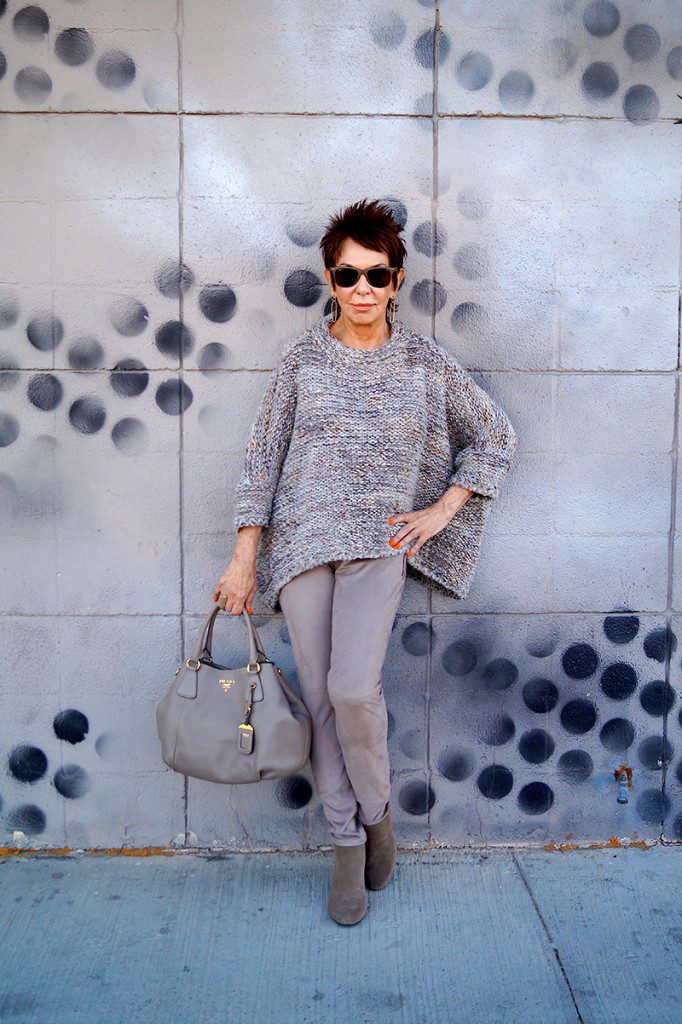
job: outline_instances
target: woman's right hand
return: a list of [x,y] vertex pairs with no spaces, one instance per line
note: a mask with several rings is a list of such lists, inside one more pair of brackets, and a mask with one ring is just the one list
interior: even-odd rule
[[255,553],[236,549],[228,566],[218,581],[214,589],[214,602],[219,600],[222,594],[225,598],[225,610],[234,615],[240,615],[246,603],[247,613],[251,615],[251,606],[253,598],[257,590],[256,561]]

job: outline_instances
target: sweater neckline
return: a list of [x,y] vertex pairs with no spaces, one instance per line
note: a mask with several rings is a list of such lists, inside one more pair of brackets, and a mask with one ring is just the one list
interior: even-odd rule
[[403,335],[404,327],[401,321],[396,318],[390,326],[390,335],[379,347],[369,350],[356,349],[347,345],[334,336],[331,331],[332,316],[331,312],[319,317],[316,324],[319,334],[338,354],[350,360],[361,362],[381,360],[387,358],[395,350],[397,341]]

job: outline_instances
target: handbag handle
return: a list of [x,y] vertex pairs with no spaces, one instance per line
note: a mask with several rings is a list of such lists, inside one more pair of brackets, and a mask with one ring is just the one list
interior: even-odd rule
[[[219,611],[224,609],[225,599],[222,594],[220,599],[207,615],[198,638],[191,658],[186,661],[187,667],[197,669],[202,652],[207,652],[211,658],[210,646],[207,647],[208,639],[208,631],[212,629],[213,624]],[[258,663],[258,653],[262,654],[265,661],[265,654],[256,629],[245,607],[241,613],[245,621],[249,637],[249,666]],[[193,661],[194,665],[188,664]]]
[[[216,617],[212,617],[208,625],[208,629],[201,656],[207,655],[210,661],[212,659],[212,647],[213,629],[216,621]],[[252,623],[251,617],[247,617],[247,622],[252,628],[254,633],[257,650],[262,656],[262,660],[268,660],[258,634]],[[225,595],[221,594],[217,603],[220,608],[224,609],[226,601]],[[246,614],[245,609],[243,609],[241,614]],[[251,658],[252,662],[257,659]]]

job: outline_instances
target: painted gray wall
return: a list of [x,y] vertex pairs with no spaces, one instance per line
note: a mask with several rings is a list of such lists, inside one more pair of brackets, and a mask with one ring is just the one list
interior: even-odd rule
[[[248,849],[328,843],[328,831],[308,773],[256,786],[220,787],[173,774],[161,761],[153,712],[212,602],[213,586],[232,553],[233,493],[256,404],[279,347],[321,312],[328,298],[317,244],[329,214],[364,196],[387,200],[404,226],[409,255],[398,316],[443,340],[508,411],[520,435],[517,460],[491,519],[471,596],[458,605],[408,580],[384,669],[395,811],[400,844],[608,841],[610,837],[682,839],[681,573],[678,525],[680,218],[682,115],[682,10],[679,1],[639,2],[408,0],[395,4],[189,0],[119,0],[28,6],[0,1],[0,236],[0,521],[2,533],[1,846],[110,847],[198,843]],[[298,684],[283,616],[255,617],[269,653]],[[242,663],[246,637],[241,623],[221,617],[214,651]],[[614,772],[623,764],[633,771],[628,803],[618,804]]]

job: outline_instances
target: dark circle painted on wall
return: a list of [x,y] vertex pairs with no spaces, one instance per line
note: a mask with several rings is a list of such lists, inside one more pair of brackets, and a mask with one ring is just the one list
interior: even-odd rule
[[524,760],[533,764],[540,764],[546,761],[553,755],[555,748],[555,741],[546,730],[537,728],[525,731],[520,738],[518,744],[519,753]]
[[562,725],[567,732],[578,735],[588,732],[595,726],[597,719],[597,711],[593,702],[586,698],[579,697],[568,701],[561,709],[560,718]]
[[535,678],[530,680],[523,686],[522,695],[525,705],[532,711],[540,714],[550,712],[556,707],[559,696],[559,690],[552,680],[542,678]]
[[477,280],[485,276],[489,270],[489,260],[485,248],[476,242],[461,246],[455,253],[453,259],[453,266],[456,272],[464,279],[470,281]]
[[561,659],[563,670],[568,677],[576,680],[588,678],[594,674],[599,664],[599,658],[596,650],[588,643],[581,642],[570,645],[564,652]]
[[444,307],[447,300],[447,292],[440,282],[429,279],[423,279],[413,285],[409,293],[410,301],[414,308],[423,313],[428,314],[431,312],[432,302],[435,302],[435,308],[436,312],[440,312]]
[[645,654],[650,658],[660,663],[664,663],[668,655],[672,655],[677,649],[677,637],[668,626],[663,626],[649,631],[646,635],[643,642],[643,649]]
[[628,120],[634,124],[643,124],[656,119],[660,111],[660,102],[656,93],[649,85],[637,84],[630,87],[625,94],[623,100],[623,110]]
[[0,81],[4,78],[7,68],[7,61],[4,52],[0,50]]
[[0,18],[3,17],[6,12],[7,4],[7,0],[0,0]]
[[137,418],[131,417],[125,417],[115,423],[111,431],[112,441],[117,449],[124,455],[138,455],[148,447],[149,434],[147,426]]
[[211,322],[220,323],[228,322],[235,314],[237,303],[236,295],[233,289],[226,285],[207,285],[202,288],[198,297],[199,308],[204,316]]
[[604,748],[614,753],[624,752],[630,747],[635,737],[635,730],[633,725],[628,719],[622,718],[613,718],[604,723],[600,731],[599,738]]
[[191,328],[177,320],[170,320],[160,325],[155,332],[155,343],[158,350],[164,355],[179,359],[181,352],[184,357],[194,349],[194,335]]
[[503,76],[498,87],[498,95],[503,106],[507,109],[516,111],[525,109],[529,104],[534,94],[535,88],[531,77],[525,72],[519,69],[513,69]]
[[12,24],[15,35],[23,41],[28,42],[41,41],[49,31],[50,25],[48,16],[43,9],[35,5],[30,5],[19,10],[14,16]]
[[645,685],[640,692],[639,697],[643,710],[653,717],[662,717],[664,713],[668,713],[675,704],[676,696],[674,689],[663,680],[653,680]]
[[513,787],[513,774],[510,769],[502,765],[497,764],[486,766],[479,774],[477,780],[477,786],[482,795],[490,799],[498,800],[507,796]]
[[594,769],[593,760],[587,752],[579,749],[573,749],[563,753],[557,760],[557,774],[565,781],[571,784],[583,784],[592,774]]
[[426,814],[433,808],[435,801],[435,795],[431,786],[419,780],[413,780],[404,784],[399,790],[398,797],[399,806],[408,814],[415,816],[420,816]]
[[58,407],[62,400],[64,392],[63,386],[58,377],[51,373],[34,374],[29,380],[27,386],[27,397],[30,403],[37,409],[41,411],[52,411]]
[[653,824],[660,825],[670,812],[671,806],[670,798],[666,795],[655,789],[650,789],[641,793],[638,797],[635,804],[635,808],[638,815],[642,820]]
[[70,764],[61,766],[55,773],[53,781],[56,790],[64,797],[70,799],[80,798],[91,789],[91,782],[88,774],[80,765]]
[[18,299],[10,293],[4,292],[0,295],[0,330],[5,330],[15,325],[18,319],[20,309]]
[[472,775],[474,768],[474,761],[469,753],[451,748],[440,752],[436,762],[436,770],[445,778],[450,781],[457,782],[464,781]]
[[[414,46],[414,53],[418,65],[429,70],[433,68],[434,64],[435,49],[434,42],[434,29],[428,29],[419,35],[415,41]],[[450,50],[450,40],[446,33],[440,32],[438,36],[438,49],[439,63],[442,63],[446,60]]]
[[27,744],[21,744],[12,749],[8,757],[8,769],[10,774],[19,781],[27,783],[34,783],[45,775],[48,765],[48,760],[43,750],[35,746]]
[[84,28],[74,27],[65,29],[59,33],[55,41],[55,52],[57,57],[63,64],[73,67],[81,66],[88,61],[94,52],[94,39]]
[[159,408],[168,415],[178,415],[183,412],[191,405],[193,398],[193,393],[187,384],[177,378],[172,378],[161,383],[157,388],[155,395],[155,399]]
[[313,792],[309,781],[304,775],[292,775],[277,782],[277,799],[279,804],[287,809],[298,810],[308,805],[312,798]]
[[608,0],[594,0],[585,7],[583,14],[583,22],[586,29],[590,34],[596,37],[605,37],[615,32],[620,23],[620,14],[616,5]]
[[672,760],[673,754],[673,749],[671,743],[659,735],[653,735],[643,739],[640,743],[637,752],[640,762],[645,768],[655,771],[660,771],[663,766],[663,762],[668,763]]
[[543,782],[535,781],[523,786],[519,792],[517,800],[520,808],[523,812],[529,815],[537,815],[547,812],[552,806],[554,802],[554,794],[550,786]]
[[489,57],[480,51],[471,50],[465,53],[457,64],[455,73],[458,84],[463,88],[469,91],[476,91],[486,86],[491,80],[493,73],[493,64]]
[[134,80],[136,73],[136,66],[134,61],[125,51],[113,49],[102,54],[96,65],[96,75],[101,85],[110,90],[117,90],[127,88]]
[[486,722],[481,737],[482,742],[491,746],[501,746],[508,742],[515,734],[516,729],[513,719],[507,714],[501,714],[491,720]]
[[109,310],[111,324],[118,333],[125,337],[132,337],[141,334],[147,326],[149,321],[149,312],[143,303],[133,297],[123,296],[114,301]]
[[82,741],[88,733],[89,727],[89,723],[87,717],[81,712],[73,708],[68,708],[58,713],[54,718],[53,723],[53,727],[55,734],[59,739],[75,744]]
[[631,642],[636,636],[639,630],[640,622],[638,615],[609,615],[604,619],[603,626],[604,633],[609,640],[615,644],[625,644]]
[[313,306],[318,300],[321,293],[322,285],[317,275],[308,270],[300,269],[289,272],[284,283],[284,295],[293,306],[300,308],[307,308]]
[[599,61],[591,64],[584,70],[581,79],[581,85],[584,93],[589,99],[598,101],[610,98],[619,88],[619,77],[614,67],[607,62]]
[[403,629],[401,636],[402,648],[406,653],[416,657],[423,657],[428,653],[429,643],[429,627],[427,623],[422,621],[412,622]]
[[67,353],[67,362],[70,367],[77,370],[87,370],[102,366],[105,359],[105,351],[103,346],[97,338],[90,336],[84,336],[75,340],[69,347]]
[[620,701],[628,699],[635,691],[637,687],[637,674],[633,666],[624,662],[613,662],[603,671],[600,681],[601,688],[605,695],[614,700]]
[[168,298],[178,298],[181,292],[185,294],[194,283],[195,277],[189,266],[174,259],[167,259],[159,266],[154,275],[155,284],[160,293]]
[[371,38],[375,45],[382,49],[389,50],[396,50],[404,40],[406,35],[406,24],[403,18],[393,12],[373,21],[370,28]]
[[99,398],[91,395],[85,395],[75,400],[69,408],[68,416],[72,427],[83,434],[90,435],[98,432],[104,425],[106,418],[106,410]]
[[50,77],[43,69],[31,65],[18,70],[14,80],[14,90],[19,99],[31,104],[43,102],[50,94],[52,89],[52,82]]
[[449,644],[444,648],[441,659],[442,665],[447,674],[454,677],[462,677],[472,672],[478,663],[478,655],[475,645],[467,640],[458,640]]
[[228,354],[226,347],[221,342],[212,342],[202,347],[197,356],[197,364],[200,370],[208,371],[221,368],[227,366]]
[[413,243],[417,251],[422,254],[428,256],[434,255],[439,255],[443,253],[447,245],[447,232],[444,226],[437,222],[435,226],[435,246],[432,246],[431,226],[431,222],[423,222],[414,229],[413,236]]
[[666,69],[671,78],[675,80],[682,80],[682,46],[677,46],[670,50],[666,59]]
[[16,440],[20,432],[20,424],[16,417],[8,413],[0,413],[0,448],[9,446]]
[[44,813],[37,805],[31,804],[24,804],[11,809],[7,814],[5,820],[8,829],[20,831],[28,835],[36,835],[41,833],[45,830],[46,824],[46,817]]
[[678,783],[682,784],[682,758],[677,763],[675,770],[675,778]]
[[456,306],[453,311],[450,320],[453,330],[457,333],[467,333],[471,335],[475,335],[487,329],[490,324],[490,318],[487,312],[479,303],[472,301],[464,301]]
[[27,337],[31,345],[39,351],[48,351],[53,350],[62,342],[64,335],[64,329],[62,321],[57,317],[47,314],[41,314],[31,319],[28,324],[26,330]]
[[143,393],[149,384],[149,375],[143,363],[137,358],[130,357],[118,360],[110,374],[110,384],[114,392],[122,397],[137,397]]
[[508,658],[500,657],[489,661],[482,673],[482,678],[488,691],[503,691],[508,689],[517,681],[519,673],[516,665]]
[[659,34],[652,25],[641,23],[631,26],[625,33],[623,43],[625,51],[635,61],[646,61],[651,59],[659,53],[661,42]]

